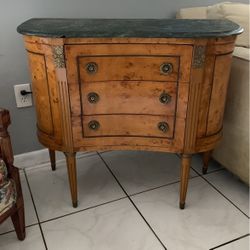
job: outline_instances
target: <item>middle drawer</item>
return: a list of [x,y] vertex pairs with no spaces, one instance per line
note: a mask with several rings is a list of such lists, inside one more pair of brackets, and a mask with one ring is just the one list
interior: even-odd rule
[[109,56],[80,56],[77,58],[81,81],[87,82],[108,81],[124,81],[122,80],[131,81],[177,81],[179,73],[179,56],[161,56],[157,55],[151,56],[146,55],[142,56],[136,55],[121,55],[123,56],[115,55],[111,55]]
[[177,84],[173,82],[166,83],[160,82],[149,82],[131,81],[111,82],[101,83],[103,82],[85,82],[81,84],[81,95],[82,111],[83,115],[114,114],[143,114],[166,115],[175,115],[176,100]]

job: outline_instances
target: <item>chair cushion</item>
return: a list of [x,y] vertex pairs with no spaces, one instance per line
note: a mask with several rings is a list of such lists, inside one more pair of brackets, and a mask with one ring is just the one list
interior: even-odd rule
[[8,178],[7,174],[7,169],[6,165],[3,160],[0,159],[0,216],[13,206],[16,202],[16,189],[14,180]]
[[177,13],[176,18],[179,19],[206,19],[207,17],[207,7],[194,7],[192,8],[186,8],[180,9]]
[[241,59],[242,59],[249,62],[250,60],[250,50],[249,48],[241,47],[235,47],[234,51],[233,56],[238,58]]
[[7,176],[8,174],[6,165],[3,160],[0,159],[0,189],[7,181]]

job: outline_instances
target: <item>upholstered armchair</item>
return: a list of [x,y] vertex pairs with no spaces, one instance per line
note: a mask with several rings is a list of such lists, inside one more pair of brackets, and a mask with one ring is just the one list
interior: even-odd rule
[[0,108],[0,224],[4,221],[9,217],[11,217],[17,236],[19,240],[23,240],[25,237],[25,230],[24,209],[24,205],[21,186],[20,181],[19,172],[17,168],[13,166],[13,155],[10,138],[7,129],[10,123],[10,117],[8,111]]

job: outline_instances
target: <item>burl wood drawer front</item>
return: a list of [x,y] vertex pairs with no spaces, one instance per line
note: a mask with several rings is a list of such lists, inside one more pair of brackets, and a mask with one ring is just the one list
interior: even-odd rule
[[[72,116],[78,116],[85,115],[84,111],[88,114],[104,114],[109,107],[100,107],[91,105],[91,112],[85,106],[86,104],[90,108],[89,104],[85,102],[86,98],[85,86],[87,91],[92,91],[87,84],[92,84],[94,93],[98,86],[93,84],[101,83],[107,85],[98,85],[103,86],[103,91],[111,91],[110,84],[116,83],[120,84],[125,81],[133,83],[137,82],[150,83],[169,83],[188,84],[190,79],[191,62],[193,47],[189,45],[163,44],[72,44],[66,44],[65,49],[67,77],[71,99],[71,112]],[[172,114],[172,107],[170,102],[168,106],[160,106],[158,114],[162,114],[164,109],[167,113],[165,114]],[[146,107],[140,104],[135,107],[133,112],[141,111]],[[150,107],[149,113],[144,111],[141,114],[148,114],[152,112],[155,114],[156,108]],[[127,113],[128,106],[123,105],[121,113]],[[158,97],[149,101],[150,105],[154,102],[158,103]],[[112,107],[110,111],[116,113],[116,109]],[[142,100],[139,92],[137,92],[138,98]],[[102,100],[101,94],[99,99]],[[141,92],[145,94],[143,89]],[[125,88],[120,88],[121,91]]]
[[83,116],[82,119],[83,133],[83,137],[102,137],[106,136],[110,137],[115,136],[126,136],[149,137],[173,138],[174,124],[174,117],[160,116],[134,115],[101,115],[97,116]]
[[81,82],[85,82],[108,81],[132,80],[143,81],[176,81],[178,77],[179,59],[178,57],[160,56],[140,56],[132,55],[130,56],[111,55],[107,56],[78,56],[78,62],[80,73],[80,78]]
[[176,99],[177,83],[171,82],[166,83],[158,82],[125,81],[121,82],[116,82],[112,81],[107,83],[100,82],[81,83],[81,89],[82,109],[84,115],[99,114],[138,114],[172,115],[174,115],[176,111]]

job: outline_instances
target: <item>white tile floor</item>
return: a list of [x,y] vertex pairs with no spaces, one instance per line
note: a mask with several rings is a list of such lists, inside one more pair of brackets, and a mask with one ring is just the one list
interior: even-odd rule
[[249,250],[249,188],[218,164],[212,161],[207,175],[201,176],[201,160],[199,156],[193,158],[186,206],[185,210],[178,209],[180,160],[177,155],[164,153],[115,151],[109,151],[99,154],[90,154],[81,156],[77,161],[78,167],[78,182],[79,206],[75,210],[71,206],[66,167],[64,162],[60,161],[55,172],[51,171],[48,165],[21,170],[21,177],[24,196],[27,231],[27,238],[22,242],[18,241],[15,234],[10,219],[0,226],[0,250],[36,250],[41,249],[58,250],[153,250],[163,249],[176,250],[200,250],[205,249],[232,250]]

